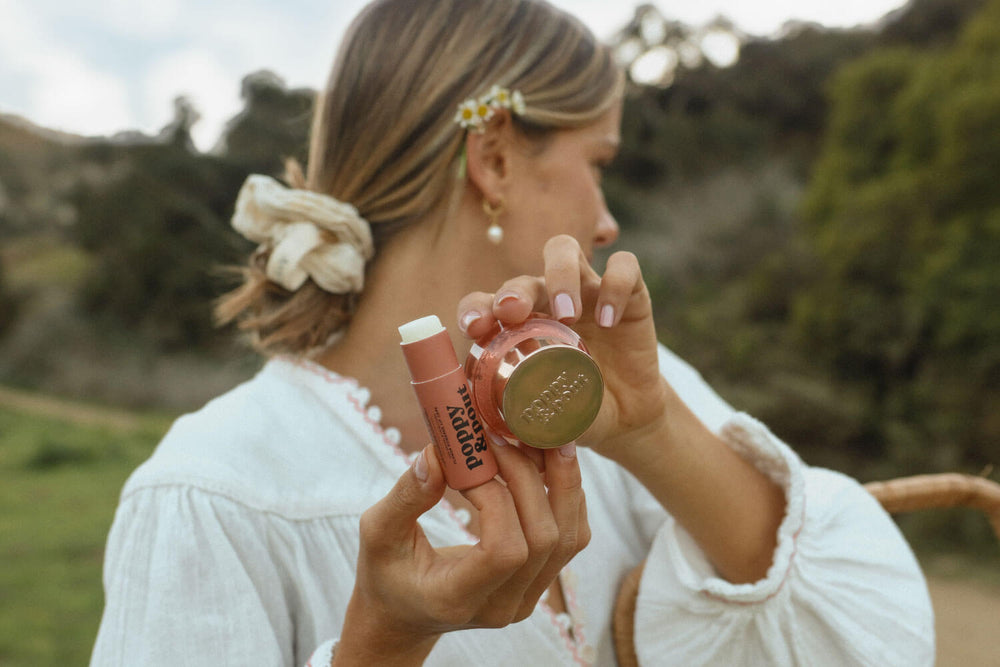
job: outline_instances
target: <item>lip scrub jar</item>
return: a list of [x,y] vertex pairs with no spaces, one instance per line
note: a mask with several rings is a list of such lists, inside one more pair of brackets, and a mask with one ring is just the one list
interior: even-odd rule
[[601,407],[604,385],[600,370],[577,333],[559,322],[542,316],[534,315],[520,325],[505,328],[499,324],[491,332],[474,343],[465,364],[465,372],[472,388],[473,400],[481,420],[488,429],[510,441],[519,441],[538,448],[558,447],[576,439],[592,424]]

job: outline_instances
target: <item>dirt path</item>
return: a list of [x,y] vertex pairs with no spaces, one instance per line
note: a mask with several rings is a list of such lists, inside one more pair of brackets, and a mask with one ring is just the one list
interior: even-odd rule
[[12,388],[0,386],[0,407],[36,415],[59,419],[86,426],[101,426],[116,430],[136,430],[149,422],[129,411],[77,402]]
[[1000,667],[1000,588],[993,586],[983,586],[971,581],[931,576],[928,581],[936,618],[938,667]]

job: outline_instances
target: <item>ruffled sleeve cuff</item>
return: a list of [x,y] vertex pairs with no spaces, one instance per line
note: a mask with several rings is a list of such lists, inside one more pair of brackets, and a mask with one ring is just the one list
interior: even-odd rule
[[328,667],[331,665],[339,640],[335,639],[331,639],[321,644],[313,653],[304,667]]
[[[716,576],[697,548],[698,569],[685,568],[690,576],[687,583],[703,594],[736,603],[756,603],[770,598],[777,594],[787,578],[796,552],[797,540],[805,519],[806,496],[803,463],[791,448],[770,433],[764,425],[744,413],[737,413],[721,427],[719,434],[725,442],[743,458],[752,463],[772,481],[783,489],[786,499],[785,514],[779,526],[777,544],[772,563],[764,579],[748,584],[733,584]],[[678,563],[688,559],[682,552],[675,552],[673,560]]]
[[806,467],[795,453],[761,423],[742,413],[735,413],[717,431],[726,443],[784,489],[787,508],[779,528],[773,561],[764,578],[754,583],[734,584],[719,577],[687,532],[672,519],[666,520],[655,537],[641,579],[635,617],[635,642],[640,664],[660,664],[667,655],[671,664],[844,664],[917,665],[934,664],[933,617],[924,580],[915,559],[890,518],[860,485],[839,473]]

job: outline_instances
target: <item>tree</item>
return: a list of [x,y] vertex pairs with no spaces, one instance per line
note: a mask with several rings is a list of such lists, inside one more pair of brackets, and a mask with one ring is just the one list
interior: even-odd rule
[[229,221],[239,189],[249,172],[277,174],[286,155],[304,159],[313,93],[302,90],[288,90],[274,74],[261,72],[244,77],[242,88],[246,108],[227,125],[218,151],[210,155],[196,152],[189,133],[199,115],[185,98],[175,100],[175,118],[155,140],[97,145],[87,148],[90,158],[102,163],[107,179],[81,183],[75,197],[79,220],[73,228],[74,240],[92,255],[91,269],[80,288],[83,304],[93,315],[137,331],[143,339],[161,348],[204,347],[212,342],[214,329],[210,312],[212,302],[222,289],[215,268],[242,262],[249,246],[230,229]]
[[200,114],[188,98],[184,96],[180,96],[174,99],[174,115],[171,121],[159,133],[158,140],[195,153],[196,149],[190,131],[200,118]]
[[[844,378],[867,387],[872,400],[872,418],[888,451],[925,465],[936,461],[978,463],[1000,460],[1000,421],[993,411],[1000,398],[1000,311],[995,303],[1000,290],[1000,141],[997,131],[1000,112],[1000,0],[993,0],[968,24],[955,46],[935,52],[894,49],[879,50],[842,70],[831,85],[832,117],[826,143],[814,174],[806,204],[818,266],[814,281],[796,303],[798,333]],[[924,445],[922,453],[902,442]]]
[[108,171],[112,175],[107,181],[83,186],[77,194],[78,221],[73,230],[76,242],[92,256],[91,268],[81,288],[82,303],[92,314],[138,333],[143,338],[161,348],[206,346],[213,332],[210,311],[212,299],[219,293],[212,267],[236,261],[242,248],[227,224],[238,189],[248,173],[243,168],[215,157],[193,153],[176,143],[155,143],[123,147]]
[[264,69],[244,77],[241,88],[245,108],[226,125],[217,150],[230,161],[240,164],[252,172],[279,176],[283,170],[283,159],[291,157],[305,164],[312,110],[315,93],[307,89],[288,89],[282,78]]

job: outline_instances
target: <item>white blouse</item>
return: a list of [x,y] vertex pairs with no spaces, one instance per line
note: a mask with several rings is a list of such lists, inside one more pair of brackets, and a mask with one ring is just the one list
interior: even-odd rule
[[[360,514],[388,491],[412,460],[399,447],[399,431],[381,425],[379,408],[368,405],[369,392],[353,381],[306,361],[278,357],[252,379],[176,421],[154,453],[126,482],[108,541],[104,569],[106,604],[91,665],[195,666],[300,665],[328,658],[329,640],[338,637],[354,582]],[[808,467],[761,424],[727,406],[689,366],[661,347],[660,370],[704,423],[785,489],[788,503],[772,565],[762,581],[737,586],[718,578],[691,538],[627,471],[587,449],[578,450],[593,538],[560,575],[569,614],[556,614],[542,601],[528,619],[505,628],[446,633],[435,645],[426,665],[615,665],[611,628],[614,601],[623,575],[646,558],[636,609],[635,636],[637,655],[643,665],[933,665],[933,619],[928,592],[916,560],[890,518],[859,484],[836,472]],[[462,514],[443,501],[423,516],[420,523],[435,546],[474,542]]]

